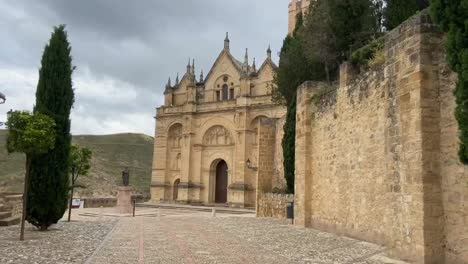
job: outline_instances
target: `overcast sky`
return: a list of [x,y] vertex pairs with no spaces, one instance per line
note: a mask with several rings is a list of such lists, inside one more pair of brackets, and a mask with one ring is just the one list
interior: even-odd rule
[[34,102],[41,56],[46,43],[54,26],[65,23],[72,47],[73,62],[77,69],[73,76],[76,100],[72,114],[72,134],[108,134],[124,132],[135,132],[153,135],[155,108],[163,103],[163,90],[169,76],[174,80],[177,71],[184,74],[188,58],[195,58],[197,75],[202,68],[207,73],[223,46],[225,32],[229,32],[231,40],[231,51],[238,59],[243,58],[244,48],[249,48],[250,58],[256,57],[259,64],[265,59],[267,46],[271,44],[275,59],[287,30],[287,8],[289,0],[141,0],[137,1],[119,0],[0,0],[0,89],[7,97],[7,103],[0,106],[0,120],[4,120],[8,109],[32,109]]

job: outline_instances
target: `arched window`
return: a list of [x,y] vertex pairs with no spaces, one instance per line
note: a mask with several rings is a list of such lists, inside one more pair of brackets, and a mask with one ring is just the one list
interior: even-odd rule
[[228,100],[229,96],[229,94],[228,85],[226,84],[225,83],[222,87],[222,97],[223,101],[226,100]]

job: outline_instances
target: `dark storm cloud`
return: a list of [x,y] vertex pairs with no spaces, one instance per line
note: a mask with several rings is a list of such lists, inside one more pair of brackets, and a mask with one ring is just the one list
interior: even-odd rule
[[[162,102],[162,93],[168,77],[174,78],[177,72],[183,74],[188,57],[196,58],[197,73],[201,69],[208,71],[222,47],[225,32],[230,31],[232,52],[238,57],[242,57],[244,49],[248,47],[251,57],[257,57],[258,61],[264,59],[267,46],[271,43],[274,50],[278,50],[287,29],[287,8],[288,0],[238,0],[234,1],[220,0],[157,0],[153,1],[97,0],[74,1],[70,0],[17,0],[0,2],[0,36],[3,41],[0,45],[0,69],[7,80],[0,80],[0,87],[7,95],[10,89],[34,89],[32,80],[21,80],[27,76],[35,76],[39,66],[41,53],[54,25],[66,24],[73,50],[74,63],[78,67],[74,77],[77,95],[73,119],[73,132],[78,133],[109,133],[121,131],[132,131],[152,133],[154,108],[157,104]],[[24,106],[25,101],[18,99],[16,106]],[[12,79],[11,72],[23,72]]]

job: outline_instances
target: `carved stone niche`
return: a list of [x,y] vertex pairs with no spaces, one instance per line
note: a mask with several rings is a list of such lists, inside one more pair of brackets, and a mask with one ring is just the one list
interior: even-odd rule
[[203,144],[207,146],[222,146],[229,145],[233,144],[233,142],[230,132],[225,128],[221,126],[215,126],[211,128],[205,133],[203,140]]
[[173,126],[170,130],[169,135],[169,139],[168,143],[170,148],[175,149],[180,149],[182,146],[182,126],[180,124]]

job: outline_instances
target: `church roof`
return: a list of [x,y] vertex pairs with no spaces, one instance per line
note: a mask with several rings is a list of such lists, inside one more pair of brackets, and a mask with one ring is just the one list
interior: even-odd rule
[[245,61],[247,61],[243,63],[235,58],[230,52],[229,45],[230,41],[227,33],[226,35],[225,44],[223,49],[218,56],[210,70],[206,76],[203,81],[197,81],[195,77],[194,68],[194,64],[190,67],[190,59],[187,68],[187,72],[183,76],[180,82],[176,81],[175,85],[171,87],[170,82],[166,87],[166,92],[169,92],[173,89],[177,89],[183,81],[189,78],[193,79],[195,84],[198,86],[203,84],[207,80],[210,78],[214,70],[224,55],[229,59],[235,68],[241,75],[246,74],[251,77],[257,76],[269,64],[273,69],[277,69],[278,66],[272,61],[271,56],[271,51],[270,46],[267,51],[268,56],[258,70],[256,70],[254,65],[250,66],[248,63],[248,57],[246,49]]

